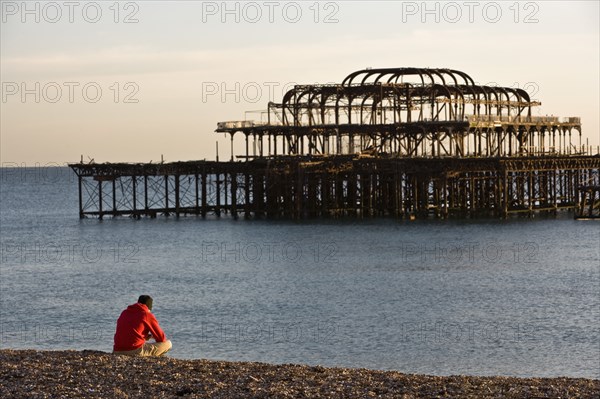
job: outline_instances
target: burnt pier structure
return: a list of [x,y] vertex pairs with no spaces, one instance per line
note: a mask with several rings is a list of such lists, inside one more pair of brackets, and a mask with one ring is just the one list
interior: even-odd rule
[[[216,133],[227,135],[231,141],[231,158],[227,161],[194,161],[153,164],[109,163],[81,163],[69,165],[79,177],[79,217],[183,215],[229,214],[234,217],[301,218],[354,216],[437,217],[507,216],[517,213],[555,212],[565,209],[596,216],[600,200],[589,188],[600,186],[600,154],[582,142],[581,120],[577,117],[540,116],[531,111],[541,104],[531,99],[526,91],[514,88],[477,85],[468,74],[451,69],[387,68],[360,70],[349,75],[339,84],[317,85],[297,85],[283,96],[281,103],[270,102],[257,120],[218,122]],[[234,156],[234,141],[243,139],[245,152]]]

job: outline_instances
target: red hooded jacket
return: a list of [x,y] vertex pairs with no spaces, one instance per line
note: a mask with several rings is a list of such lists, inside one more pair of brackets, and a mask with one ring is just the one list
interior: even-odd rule
[[135,303],[122,312],[117,322],[116,332],[114,336],[114,351],[127,351],[137,349],[144,345],[149,332],[157,342],[164,342],[166,337],[163,331],[160,327],[156,318],[149,310],[145,304]]

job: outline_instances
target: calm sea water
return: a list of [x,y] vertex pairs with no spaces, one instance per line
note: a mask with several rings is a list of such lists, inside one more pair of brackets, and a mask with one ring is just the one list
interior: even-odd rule
[[411,373],[531,376],[571,376],[600,378],[600,222],[574,221],[568,213],[556,219],[532,219],[404,222],[390,219],[350,221],[273,222],[189,217],[182,218],[78,220],[76,177],[66,168],[18,168],[1,170],[0,209],[1,250],[0,277],[0,340],[2,348],[73,349],[111,350],[116,317],[142,293],[154,296],[154,312],[173,345],[172,358],[201,358],[388,369]]

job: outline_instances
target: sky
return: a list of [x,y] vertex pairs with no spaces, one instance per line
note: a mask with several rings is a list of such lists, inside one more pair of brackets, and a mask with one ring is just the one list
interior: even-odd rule
[[[219,121],[258,119],[260,114],[250,112],[266,109],[269,101],[279,102],[286,90],[295,84],[339,83],[351,72],[368,67],[421,67],[458,69],[468,73],[477,83],[523,88],[542,103],[533,114],[582,117],[584,144],[600,145],[599,1],[467,1],[445,2],[400,1],[203,1],[67,1],[45,2],[1,1],[0,58],[1,101],[0,106],[0,161],[2,166],[35,166],[94,160],[98,162],[137,162],[215,159],[217,142],[221,159],[230,159],[229,139],[214,131]],[[234,152],[241,153],[243,144],[241,135]]]

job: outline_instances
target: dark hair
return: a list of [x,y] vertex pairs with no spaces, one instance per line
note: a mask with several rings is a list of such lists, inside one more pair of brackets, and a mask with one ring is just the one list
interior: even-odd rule
[[138,299],[138,303],[144,304],[149,308],[147,309],[152,310],[153,300],[149,295],[141,295]]

